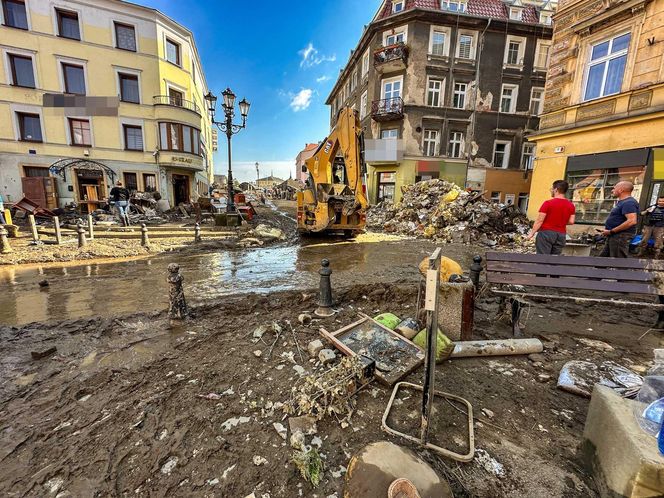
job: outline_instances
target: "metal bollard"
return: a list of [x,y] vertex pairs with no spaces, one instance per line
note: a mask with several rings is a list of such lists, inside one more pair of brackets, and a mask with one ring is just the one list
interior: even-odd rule
[[145,247],[149,247],[148,229],[145,223],[141,223],[141,246]]
[[4,227],[0,225],[0,254],[7,254],[12,252],[12,250],[8,240],[8,231]]
[[78,247],[81,248],[86,246],[87,244],[86,236],[85,234],[85,230],[81,224],[79,224],[77,229],[78,237]]
[[316,316],[327,317],[331,316],[335,313],[332,308],[333,302],[332,298],[331,279],[332,270],[329,267],[329,260],[323,259],[321,262],[321,268],[319,271],[320,277],[319,306],[314,312]]
[[471,265],[469,274],[470,278],[476,290],[479,288],[479,283],[480,275],[483,269],[482,264],[482,256],[476,255],[473,259],[473,263]]
[[181,320],[186,319],[189,314],[185,298],[183,286],[183,278],[180,272],[180,266],[175,263],[168,264],[168,275],[167,280],[169,284],[169,306],[168,315],[171,320]]
[[54,216],[53,218],[54,228],[55,232],[56,244],[59,245],[62,243],[62,237],[60,225],[58,216]]
[[198,223],[196,223],[194,229],[194,242],[197,243],[201,242],[201,233],[200,224]]
[[93,240],[94,238],[93,219],[92,215],[88,213],[87,217],[88,235],[89,240]]

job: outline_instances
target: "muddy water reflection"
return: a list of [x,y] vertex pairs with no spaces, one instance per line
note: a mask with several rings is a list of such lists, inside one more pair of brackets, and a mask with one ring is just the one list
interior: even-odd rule
[[[0,324],[13,325],[56,319],[70,319],[95,315],[106,316],[122,313],[165,309],[167,301],[166,266],[175,261],[181,265],[188,300],[194,304],[229,294],[248,292],[263,292],[317,286],[321,258],[328,258],[334,271],[332,284],[384,282],[417,279],[414,267],[431,249],[432,245],[419,241],[395,241],[372,243],[314,241],[308,245],[263,248],[241,251],[229,251],[192,255],[164,255],[144,260],[65,267],[13,268],[0,269]],[[51,284],[41,289],[38,282],[45,279]]]

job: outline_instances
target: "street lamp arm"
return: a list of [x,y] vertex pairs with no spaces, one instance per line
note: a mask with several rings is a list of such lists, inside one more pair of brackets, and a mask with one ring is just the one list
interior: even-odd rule
[[217,126],[219,130],[227,135],[230,133],[232,135],[239,133],[240,130],[246,127],[244,123],[240,125],[236,124],[228,123],[213,121],[212,123]]

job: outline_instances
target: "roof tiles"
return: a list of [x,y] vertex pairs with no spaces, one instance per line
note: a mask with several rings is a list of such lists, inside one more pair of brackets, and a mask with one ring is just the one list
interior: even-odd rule
[[[505,20],[509,19],[508,8],[506,4],[501,0],[468,0],[468,9],[467,14],[477,16],[488,17]],[[440,0],[406,0],[406,4],[404,10],[408,10],[416,8],[432,10],[442,10],[440,4]],[[524,8],[523,15],[523,22],[531,24],[539,24],[539,16],[535,7],[529,5]],[[381,19],[388,17],[392,14],[392,2],[388,0],[384,4],[383,9],[376,18]]]

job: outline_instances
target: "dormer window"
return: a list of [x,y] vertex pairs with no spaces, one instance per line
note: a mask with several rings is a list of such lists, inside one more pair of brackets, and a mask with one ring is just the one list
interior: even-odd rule
[[522,17],[523,9],[519,7],[510,7],[509,12],[509,16],[510,20],[522,21]]
[[552,17],[551,13],[547,12],[541,12],[540,15],[540,24],[549,25],[553,24],[552,23]]
[[465,13],[467,10],[467,5],[466,1],[462,0],[442,0],[441,4],[441,8],[448,11],[453,12]]
[[404,1],[402,0],[398,1],[393,1],[392,7],[392,11],[393,13],[397,13],[403,11],[404,5]]

